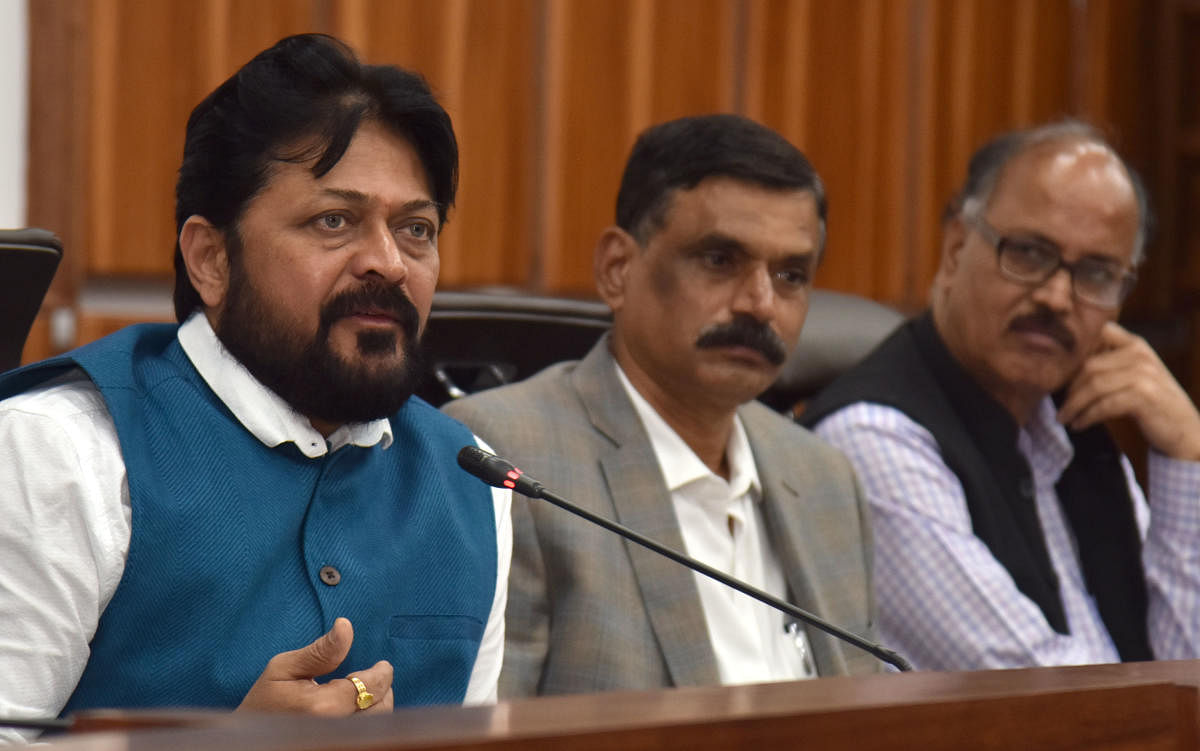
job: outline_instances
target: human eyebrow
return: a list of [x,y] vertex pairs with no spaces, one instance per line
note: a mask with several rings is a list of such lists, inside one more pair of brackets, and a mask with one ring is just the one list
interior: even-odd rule
[[[373,200],[369,194],[354,189],[334,188],[324,188],[322,192],[327,195],[339,198],[349,203],[357,205],[367,205]],[[430,199],[414,199],[400,204],[393,213],[398,214],[409,214],[422,211],[439,211],[439,203]]]
[[1060,254],[1062,253],[1062,246],[1055,240],[1035,230],[1011,229],[1007,230],[996,230],[997,240],[1039,245],[1052,250]]
[[1127,265],[1118,259],[1106,254],[1094,252],[1091,252],[1074,262],[1077,264],[1083,262],[1101,266],[1105,266],[1117,271],[1123,271],[1127,269]]
[[429,199],[415,199],[407,202],[400,205],[395,213],[400,214],[409,214],[424,211],[428,211],[439,212],[440,206],[437,202]]
[[370,197],[365,193],[360,191],[349,189],[329,188],[325,188],[321,191],[328,196],[339,198],[347,202],[354,204],[363,205],[369,203]]
[[[1064,248],[1056,241],[1036,231],[1029,231],[1014,230],[1002,233],[1000,239],[1032,244],[1036,244],[1054,252],[1061,257],[1065,254]],[[1085,250],[1075,263],[1085,260],[1091,263],[1097,263],[1112,266],[1116,268],[1125,268],[1126,264],[1122,260],[1102,251],[1090,250]]]
[[816,251],[791,254],[775,261],[773,265],[783,268],[791,268],[803,266],[807,268],[811,268],[815,266],[815,261],[818,255]]
[[718,232],[712,232],[698,238],[684,247],[687,252],[698,253],[717,251],[747,253],[744,244],[734,237]]

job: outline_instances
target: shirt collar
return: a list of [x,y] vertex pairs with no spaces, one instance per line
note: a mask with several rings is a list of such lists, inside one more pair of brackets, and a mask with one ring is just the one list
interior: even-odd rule
[[1057,480],[1073,459],[1074,447],[1064,426],[1057,420],[1055,404],[1050,397],[1045,397],[1038,405],[1033,417],[1021,428],[1018,437],[1018,447],[1027,458],[1035,474]]
[[391,445],[393,438],[390,421],[384,418],[362,423],[350,423],[340,427],[327,439],[313,427],[308,418],[295,411],[289,404],[254,377],[222,344],[203,313],[197,311],[179,328],[178,338],[185,353],[203,379],[243,426],[265,445],[272,447],[292,441],[307,458],[317,458],[348,444],[364,447],[379,445],[385,450]]
[[[673,493],[684,486],[701,479],[710,478],[726,482],[707,467],[687,444],[665,421],[634,387],[619,364],[614,363],[619,380],[629,397],[647,433],[669,492]],[[730,478],[727,482],[733,498],[747,493],[757,501],[761,495],[761,488],[746,432],[740,418],[735,414],[733,428],[726,449],[726,456],[730,469]]]

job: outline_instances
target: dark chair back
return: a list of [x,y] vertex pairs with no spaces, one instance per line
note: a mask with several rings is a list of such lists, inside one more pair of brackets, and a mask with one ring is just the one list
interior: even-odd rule
[[[554,362],[581,358],[612,323],[609,308],[600,301],[530,295],[520,291],[436,292],[425,335],[430,376],[418,394],[435,405],[476,391],[524,379]],[[859,296],[813,289],[808,316],[799,343],[774,385],[759,399],[784,413],[798,403],[812,396],[842,371],[856,363],[904,319],[897,311]]]
[[808,313],[797,346],[774,383],[759,399],[778,411],[789,412],[797,405],[811,398],[842,373],[856,364],[906,319],[895,309],[856,295],[819,289],[812,291]]
[[611,325],[611,315],[608,306],[599,301],[533,295],[508,289],[496,291],[436,292],[424,337],[429,374],[418,394],[437,407],[450,399],[496,386],[521,380],[556,362],[581,358]]
[[0,372],[19,366],[26,339],[60,261],[62,252],[62,242],[48,230],[32,229],[0,230]]

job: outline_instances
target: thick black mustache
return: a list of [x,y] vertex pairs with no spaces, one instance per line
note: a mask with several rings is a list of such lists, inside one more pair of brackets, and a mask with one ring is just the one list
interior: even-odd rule
[[343,291],[322,308],[320,318],[320,329],[326,332],[339,319],[367,310],[388,314],[397,320],[409,340],[415,341],[418,334],[419,324],[419,313],[401,287],[375,282],[370,282],[356,288]]
[[695,344],[699,348],[712,348],[734,346],[740,346],[754,349],[760,353],[773,365],[779,366],[785,361],[787,354],[786,346],[780,337],[767,325],[749,316],[740,315],[734,317],[730,323],[716,325],[703,332]]
[[1018,317],[1009,323],[1009,328],[1014,331],[1039,333],[1051,337],[1060,343],[1066,351],[1071,352],[1076,348],[1076,340],[1074,336],[1055,313],[1046,307],[1040,306],[1032,312]]

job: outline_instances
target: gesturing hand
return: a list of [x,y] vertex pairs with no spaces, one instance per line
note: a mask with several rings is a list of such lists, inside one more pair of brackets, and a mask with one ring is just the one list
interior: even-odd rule
[[[336,679],[325,684],[317,684],[314,679],[335,670],[347,656],[353,641],[353,628],[348,619],[338,617],[330,631],[303,648],[279,654],[273,657],[238,707],[238,711],[291,712],[335,717],[349,715],[359,711],[356,702],[359,690],[348,679]],[[375,697],[374,702],[364,713],[390,712],[393,707],[393,668],[387,661],[380,661],[369,669],[353,673]]]
[[1115,323],[1107,323],[1101,334],[1101,349],[1087,360],[1069,387],[1067,397],[1058,412],[1059,420],[1073,429],[1079,430],[1112,418],[1129,417],[1135,421],[1149,445],[1164,455],[1179,459],[1200,460],[1200,415],[1186,393],[1146,342]]

